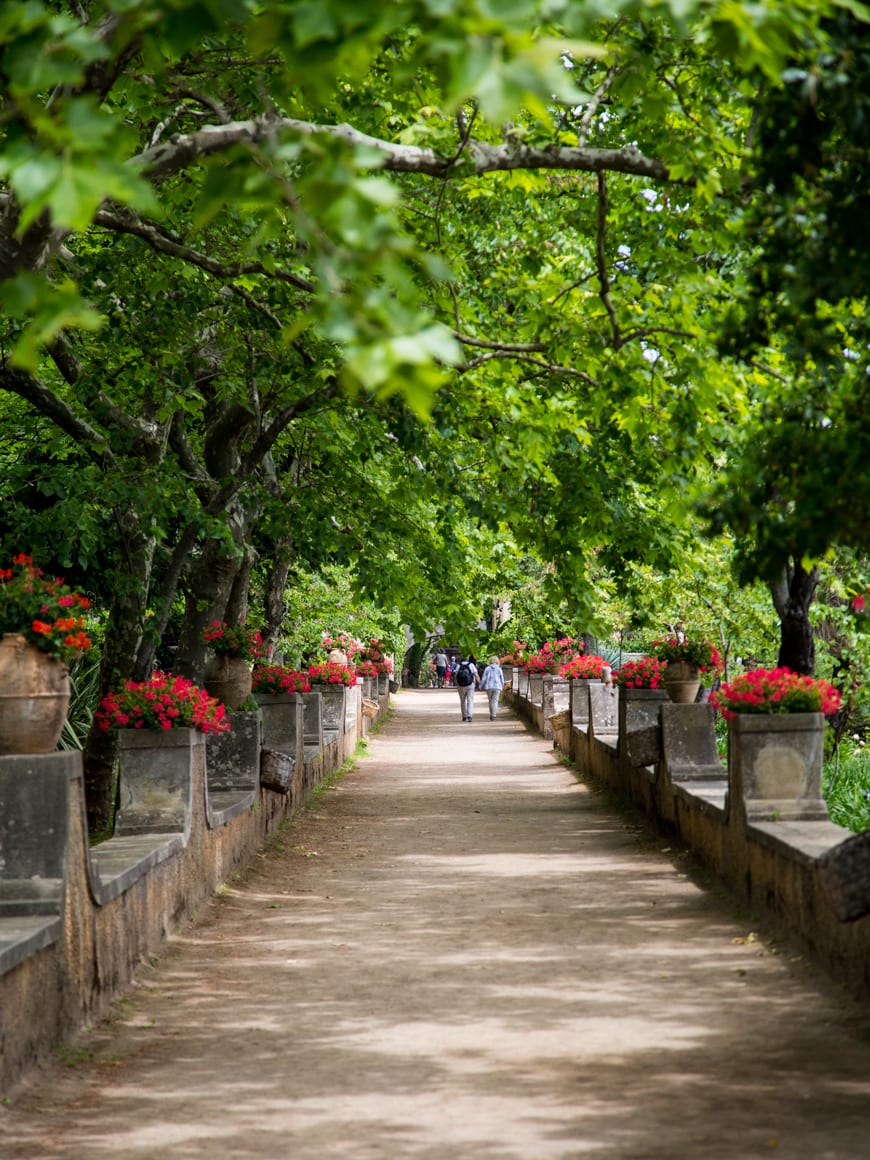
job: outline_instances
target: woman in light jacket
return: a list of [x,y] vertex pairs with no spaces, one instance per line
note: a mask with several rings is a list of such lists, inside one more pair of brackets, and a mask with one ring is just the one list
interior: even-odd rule
[[480,680],[479,689],[486,691],[489,704],[489,713],[491,721],[496,719],[500,695],[504,688],[504,677],[498,656],[490,656],[488,665],[484,670]]

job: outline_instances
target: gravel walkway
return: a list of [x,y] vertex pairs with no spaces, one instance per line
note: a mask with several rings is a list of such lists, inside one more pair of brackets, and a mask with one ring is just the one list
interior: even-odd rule
[[274,1160],[556,1160],[750,1160],[773,1155],[801,1160],[864,1160],[870,1153],[870,1024],[869,1015],[784,947],[773,946],[728,900],[693,883],[679,855],[580,785],[543,742],[506,714],[490,723],[480,694],[473,724],[461,723],[456,690],[402,691],[392,717],[353,772],[284,830],[279,839],[139,976],[111,1022],[88,1031],[48,1069],[32,1076],[0,1111],[0,1156],[14,1158]]

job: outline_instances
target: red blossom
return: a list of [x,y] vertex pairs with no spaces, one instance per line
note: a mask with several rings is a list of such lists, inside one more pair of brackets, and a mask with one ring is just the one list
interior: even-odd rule
[[820,712],[828,716],[838,710],[840,702],[840,692],[827,681],[797,674],[787,668],[782,667],[771,670],[755,669],[740,675],[710,696],[710,701],[727,719],[742,713],[775,713]]

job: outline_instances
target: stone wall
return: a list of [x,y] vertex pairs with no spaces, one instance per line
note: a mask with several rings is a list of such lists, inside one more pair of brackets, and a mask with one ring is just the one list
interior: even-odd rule
[[[756,801],[748,812],[736,761],[718,758],[711,706],[677,705],[649,698],[640,704],[619,706],[615,731],[613,703],[619,703],[619,690],[589,685],[588,723],[571,728],[566,751],[581,776],[609,789],[623,801],[647,816],[669,841],[690,852],[752,912],[798,943],[806,954],[860,998],[870,998],[870,834],[855,836],[820,815],[817,802],[807,802],[801,818],[786,821],[776,813],[761,821]],[[537,725],[537,708],[514,684],[505,699],[529,724]]]
[[[306,791],[339,768],[374,721],[361,714],[362,699],[353,688],[331,708],[327,739],[315,753],[307,744],[303,768],[295,768],[295,754],[277,754],[293,774],[280,792],[260,784],[260,769],[264,751],[258,714],[246,714],[235,741],[190,733],[188,782],[178,791],[174,783],[168,797],[158,761],[129,775],[136,785],[121,783],[122,799],[128,803],[122,832],[94,848],[89,847],[80,754],[56,752],[42,757],[0,757],[0,1094],[7,1089],[53,1047],[107,1012],[141,960],[158,952],[166,937],[187,921],[226,878],[249,862],[283,820],[301,807]],[[374,688],[380,717],[389,705],[389,690]]]

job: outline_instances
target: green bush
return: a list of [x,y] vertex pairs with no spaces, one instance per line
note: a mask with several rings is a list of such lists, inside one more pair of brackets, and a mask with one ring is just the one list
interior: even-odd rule
[[856,833],[870,828],[870,748],[860,739],[841,742],[839,753],[826,762],[823,773],[823,794],[832,821]]

